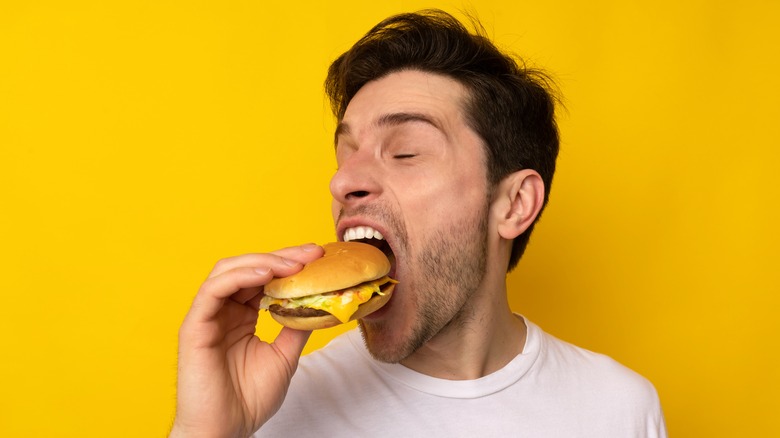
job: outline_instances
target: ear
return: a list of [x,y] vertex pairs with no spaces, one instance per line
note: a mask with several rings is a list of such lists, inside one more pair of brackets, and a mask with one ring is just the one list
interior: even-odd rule
[[536,171],[529,169],[524,169],[511,174],[504,178],[499,184],[496,190],[492,208],[497,222],[497,231],[502,238],[509,240],[514,239],[525,231],[534,221],[541,210],[544,199],[544,184],[541,177]]

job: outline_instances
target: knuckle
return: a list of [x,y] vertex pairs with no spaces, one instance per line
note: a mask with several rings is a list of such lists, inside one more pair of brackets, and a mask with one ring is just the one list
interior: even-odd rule
[[230,262],[231,258],[222,258],[216,262],[212,271],[213,272],[219,272],[223,271]]

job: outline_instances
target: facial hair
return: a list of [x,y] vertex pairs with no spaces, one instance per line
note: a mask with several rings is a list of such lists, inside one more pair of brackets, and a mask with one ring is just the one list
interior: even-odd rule
[[[467,310],[470,299],[476,292],[486,273],[487,224],[488,208],[487,203],[466,220],[454,223],[447,229],[439,229],[422,242],[415,256],[410,259],[409,244],[405,227],[397,221],[388,221],[396,239],[396,246],[402,248],[407,259],[402,262],[416,270],[417,276],[403,280],[405,284],[404,294],[414,294],[415,303],[411,331],[396,341],[391,331],[403,331],[405,327],[393,327],[382,321],[360,321],[359,325],[367,348],[374,358],[383,362],[396,363],[408,357],[439,333],[446,328],[465,323],[469,316]],[[394,229],[398,226],[404,229]]]

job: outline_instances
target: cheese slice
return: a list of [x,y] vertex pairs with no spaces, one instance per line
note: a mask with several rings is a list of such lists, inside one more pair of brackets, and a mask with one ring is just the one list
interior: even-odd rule
[[262,297],[260,309],[268,309],[271,305],[276,304],[286,308],[296,308],[303,307],[321,310],[325,311],[333,315],[342,323],[348,322],[359,306],[369,300],[374,293],[384,294],[380,291],[380,286],[388,282],[397,282],[388,277],[384,277],[379,279],[335,292],[314,295],[297,298],[283,299],[275,298],[268,296]]

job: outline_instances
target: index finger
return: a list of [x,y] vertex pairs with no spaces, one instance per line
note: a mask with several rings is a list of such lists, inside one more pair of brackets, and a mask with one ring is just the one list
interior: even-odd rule
[[[207,321],[216,316],[224,306],[224,302],[243,290],[249,290],[252,296],[260,294],[259,289],[270,281],[276,276],[282,277],[291,275],[301,270],[303,265],[299,263],[288,264],[284,262],[282,258],[271,254],[264,254],[266,261],[261,267],[241,266],[224,272],[209,278],[202,284],[195,297],[187,317],[188,320],[197,321]],[[236,298],[246,301],[252,297]]]
[[226,258],[221,260],[215,265],[208,278],[214,277],[231,270],[240,267],[266,267],[268,260],[267,254],[275,255],[298,263],[305,264],[321,257],[324,251],[320,246],[313,244],[306,244],[285,248],[264,254],[255,253]]

